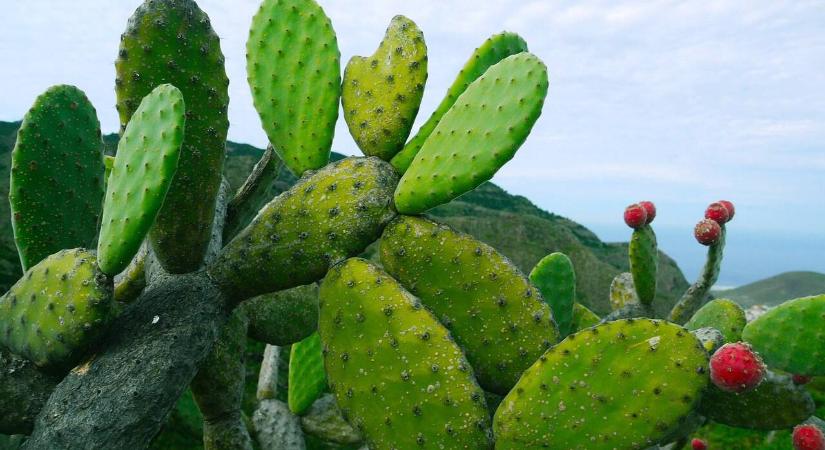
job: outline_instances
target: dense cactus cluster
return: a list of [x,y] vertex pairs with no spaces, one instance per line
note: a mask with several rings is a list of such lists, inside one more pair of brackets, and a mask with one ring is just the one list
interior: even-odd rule
[[[303,449],[312,441],[324,448],[414,449],[643,449],[686,446],[699,426],[710,421],[738,427],[772,430],[795,428],[794,443],[800,448],[822,448],[822,421],[812,416],[815,405],[802,380],[825,375],[825,295],[789,301],[748,324],[738,304],[708,295],[719,274],[727,223],[735,216],[731,202],[713,202],[695,231],[697,240],[708,247],[707,262],[699,278],[673,306],[657,296],[658,247],[652,225],[657,210],[649,200],[628,206],[623,219],[633,229],[628,251],[630,271],[616,277],[607,293],[614,311],[601,319],[577,299],[574,265],[563,252],[547,255],[526,275],[494,248],[422,215],[488,181],[518,150],[540,115],[548,89],[547,69],[516,33],[496,34],[475,51],[430,119],[408,141],[428,77],[427,50],[422,30],[409,18],[396,16],[373,56],[352,58],[341,77],[340,52],[331,22],[315,0],[264,0],[252,23],[246,50],[249,86],[271,146],[234,197],[226,195],[221,178],[227,128],[228,87],[220,45],[206,14],[191,0],[146,0],[130,19],[118,53],[116,89],[123,130],[115,158],[104,158],[96,111],[78,88],[57,85],[38,98],[22,125],[12,157],[11,199],[15,237],[26,274],[0,301],[0,391],[15,404],[0,403],[0,432],[30,435],[24,448],[145,448],[180,395],[190,385],[204,419],[204,446],[214,449]],[[245,365],[243,345],[247,336],[268,344],[259,381],[259,408],[249,421],[241,411]],[[339,103],[354,140],[365,156],[329,162]],[[272,185],[283,165],[301,179],[276,197]],[[276,401],[278,365],[289,364],[287,403]],[[378,240],[376,260],[364,259],[366,249]],[[277,346],[292,345],[288,358]],[[692,448],[707,448],[697,437]]]

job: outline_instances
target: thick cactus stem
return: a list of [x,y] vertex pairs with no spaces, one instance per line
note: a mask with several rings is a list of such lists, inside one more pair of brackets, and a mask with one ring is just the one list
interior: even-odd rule
[[710,290],[717,280],[719,275],[725,242],[726,232],[726,227],[721,225],[721,232],[717,242],[709,246],[705,265],[702,272],[699,277],[687,290],[670,312],[669,320],[674,323],[683,324],[704,304],[708,296]]
[[82,91],[73,86],[61,85],[52,87],[38,97],[21,124],[11,159],[11,177],[9,191],[13,231],[23,270],[27,270],[48,256],[61,250],[82,247],[93,247],[97,231],[103,197],[104,175],[103,150],[98,119],[94,108]]
[[430,117],[421,127],[416,134],[390,162],[397,171],[404,174],[425,142],[443,117],[469,85],[488,70],[492,66],[509,56],[528,51],[526,42],[517,34],[509,32],[502,32],[487,39],[481,46],[477,48],[465,64],[448,90],[445,97]]
[[193,0],[146,0],[133,14],[122,37],[116,66],[117,78],[115,87],[122,130],[126,127],[144,97],[159,85],[169,83],[181,90],[186,103],[186,134],[181,148],[179,167],[150,235],[151,244],[164,269],[172,273],[192,272],[201,266],[210,238],[216,199],[220,186],[228,124],[228,84],[219,40],[212,28],[208,17]]

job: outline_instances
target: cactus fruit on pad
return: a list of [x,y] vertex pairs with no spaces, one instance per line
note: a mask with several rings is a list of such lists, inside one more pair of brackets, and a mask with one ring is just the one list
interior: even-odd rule
[[98,262],[102,271],[113,276],[125,269],[138,250],[161,208],[178,166],[181,144],[184,138],[185,108],[182,94],[176,87],[166,84],[158,87],[144,98],[123,133],[118,145],[117,155],[108,181],[98,248]]
[[377,156],[388,161],[402,148],[409,134],[420,105],[427,77],[427,50],[423,34],[413,21],[403,16],[395,16],[392,21],[377,51],[369,57],[354,56],[349,62],[345,70],[342,91],[342,101],[344,116],[350,132],[362,152],[368,156]]
[[655,233],[650,225],[645,225],[633,231],[631,240],[629,244],[629,259],[632,278],[633,282],[638,298],[643,305],[651,305],[655,297],[657,281],[658,255],[657,242]]
[[687,323],[685,327],[690,330],[695,330],[706,327],[711,327],[717,329],[723,334],[725,342],[735,342],[741,340],[742,331],[746,324],[746,317],[744,312],[740,306],[732,300],[724,299],[716,299],[709,302],[699,309]]
[[338,404],[347,420],[364,433],[369,447],[374,450],[428,448],[451,449],[484,449],[490,447],[489,422],[483,392],[475,382],[472,369],[460,349],[450,338],[450,334],[420,302],[389,275],[365,260],[354,258],[332,268],[321,285],[319,331],[324,347],[324,360],[330,389],[336,396]]
[[307,284],[321,279],[333,264],[360,253],[379,237],[384,227],[395,215],[391,205],[393,191],[397,182],[397,176],[389,164],[377,158],[346,158],[304,176],[289,190],[283,193],[265,206],[251,224],[237,235],[222,251],[208,269],[210,274],[226,293],[237,301],[261,294]]
[[99,124],[95,109],[82,91],[73,86],[62,85],[52,87],[38,97],[21,124],[11,159],[11,178],[9,192],[14,237],[24,272],[58,250],[93,245],[97,231],[103,195],[104,177],[103,151]]
[[816,376],[825,375],[825,295],[806,297],[788,301],[771,310],[745,326],[742,335],[743,339],[752,345],[770,367],[801,375]]
[[657,443],[680,425],[693,410],[708,382],[706,353],[694,336],[681,327],[664,321],[641,319],[627,319],[602,324],[570,336],[549,350],[530,367],[503,401],[496,412],[494,422],[497,450],[536,448],[601,450],[606,449],[645,449]]
[[180,153],[179,168],[149,236],[156,256],[166,270],[173,273],[192,272],[200,267],[210,239],[217,195],[221,184],[221,173],[225,152],[225,142],[228,129],[228,84],[219,40],[212,28],[208,17],[193,0],[147,0],[134,12],[122,37],[116,66],[117,78],[115,87],[122,130],[126,127],[144,97],[161,84],[173,84],[182,92],[186,105],[186,132]]
[[338,112],[338,104],[341,92],[340,71],[340,56],[336,36],[329,19],[315,0],[264,0],[252,21],[246,48],[247,74],[254,104],[270,142],[287,167],[298,177],[308,170],[321,168],[328,163]]
[[488,391],[504,394],[514,385],[523,371],[557,340],[558,336],[550,309],[539,292],[519,270],[516,266],[488,245],[427,219],[400,215],[386,227],[380,243],[381,261],[385,269],[423,302],[448,329],[465,352],[476,373],[480,384]]
[[575,300],[575,272],[571,261],[565,254],[557,252],[545,257],[536,264],[529,275],[530,280],[539,290],[549,305],[561,336],[566,336],[573,331],[573,312]]
[[735,427],[765,430],[777,430],[790,428],[811,416],[815,411],[815,404],[810,394],[803,387],[795,385],[789,376],[779,375],[769,372],[764,380],[753,390],[741,394],[726,392],[711,384],[703,396],[699,409],[700,414],[716,422]]
[[292,345],[289,362],[288,403],[290,411],[297,415],[302,415],[307,411],[314,401],[320,397],[327,385],[324,369],[321,340],[318,333],[314,333],[301,341]]
[[112,300],[112,280],[98,269],[95,254],[85,249],[61,250],[45,259],[27,271],[23,276],[0,300],[0,343],[10,351],[30,360],[39,366],[59,373],[74,366],[89,348],[114,316],[114,304]]
[[526,53],[510,56],[493,66],[467,88],[444,116],[428,138],[403,176],[395,193],[395,201],[398,212],[406,214],[416,214],[445,203],[473,189],[491,178],[497,170],[513,157],[530,132],[542,109],[548,87],[548,77],[545,65],[534,55]]
[[449,88],[444,98],[430,117],[421,127],[413,138],[405,145],[403,149],[392,158],[391,163],[400,174],[405,172],[427,139],[443,117],[469,85],[484,73],[492,66],[505,58],[528,50],[526,42],[517,34],[509,32],[503,32],[492,36],[476,49],[459,73],[453,83]]

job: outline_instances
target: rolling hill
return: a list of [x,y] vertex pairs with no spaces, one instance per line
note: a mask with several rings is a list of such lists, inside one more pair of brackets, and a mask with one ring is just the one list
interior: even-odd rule
[[793,272],[786,272],[772,277],[754,282],[734,289],[716,291],[712,293],[718,297],[728,298],[737,302],[744,307],[760,304],[771,306],[777,305],[787,300],[812,295],[825,294],[825,274],[806,271],[795,271]]

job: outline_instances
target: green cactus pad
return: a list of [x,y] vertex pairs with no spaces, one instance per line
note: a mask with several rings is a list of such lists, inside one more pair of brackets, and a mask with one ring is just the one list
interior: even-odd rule
[[721,229],[721,233],[717,242],[708,247],[706,260],[702,271],[697,279],[686,291],[672,309],[669,316],[669,320],[675,323],[682,324],[688,321],[697,310],[703,305],[707,298],[711,289],[718,279],[722,262],[726,237],[726,229],[725,225],[720,225]]
[[401,151],[392,158],[391,163],[399,173],[404,173],[408,168],[423,145],[443,117],[469,85],[494,65],[506,57],[523,52],[528,50],[526,42],[517,34],[509,32],[503,32],[490,37],[478,48],[474,52],[461,70],[453,83],[448,90],[445,97],[438,106],[431,116],[421,127],[417,133],[404,147]]
[[698,310],[687,323],[685,327],[690,330],[695,330],[706,327],[711,327],[720,331],[723,334],[725,343],[736,342],[741,340],[742,331],[747,322],[745,314],[741,307],[736,303],[727,299],[716,299],[708,303]]
[[289,190],[281,194],[266,206],[249,226],[237,235],[224,249],[208,270],[228,295],[239,300],[313,282],[322,278],[332,264],[360,253],[379,237],[384,225],[396,215],[392,208],[392,193],[397,183],[397,176],[389,164],[377,158],[347,158],[331,164],[302,178]]
[[707,354],[693,335],[681,327],[664,321],[641,319],[628,319],[602,324],[570,336],[547,352],[526,371],[516,386],[505,398],[495,414],[494,423],[497,450],[544,448],[600,450],[605,449],[644,449],[656,444],[684,422],[694,409],[708,381]]
[[161,208],[178,166],[181,145],[184,139],[185,107],[182,93],[174,86],[166,84],[158,87],[144,98],[123,133],[118,145],[117,155],[108,181],[98,248],[98,263],[104,272],[113,276],[127,267],[138,250]]
[[574,331],[573,322],[575,295],[575,272],[571,261],[565,254],[557,252],[545,257],[536,264],[529,275],[529,279],[539,290],[545,300],[550,305],[553,317],[558,327],[560,336],[564,337]]
[[788,376],[781,376],[768,372],[768,374],[758,387],[750,391],[739,394],[727,392],[710,385],[702,398],[699,413],[716,422],[735,427],[763,430],[773,430],[788,429],[805,420],[815,412],[815,405],[811,396],[803,387],[795,385]]
[[629,272],[625,272],[618,275],[612,280],[610,288],[610,300],[611,306],[614,311],[618,311],[627,306],[633,304],[638,304],[639,300],[633,281],[632,274]]
[[283,166],[282,162],[274,153],[272,147],[268,146],[261,158],[254,166],[252,172],[227,206],[226,222],[224,227],[223,238],[224,242],[228,242],[239,232],[251,222],[260,210],[264,206],[276,196],[277,190],[275,182]]
[[112,280],[98,269],[95,254],[85,249],[61,250],[48,257],[27,271],[24,275],[0,300],[0,343],[10,351],[30,360],[39,366],[59,372],[73,367],[96,340],[114,315],[114,304],[112,300]]
[[464,234],[459,233],[446,226],[418,217],[400,216],[387,226],[380,242],[381,261],[385,269],[423,302],[448,329],[465,352],[476,373],[480,384],[486,390],[504,394],[515,384],[522,372],[559,338],[550,309],[539,292],[519,270],[515,265],[491,247]]
[[801,375],[816,376],[825,375],[825,295],[806,297],[788,301],[773,309],[746,325],[742,333],[742,338],[752,345],[770,367]]
[[307,170],[320,168],[328,163],[338,112],[338,104],[341,92],[340,57],[336,36],[329,19],[315,0],[264,0],[253,19],[247,44],[247,74],[254,104],[270,142],[287,167],[299,177]]
[[579,303],[575,303],[573,308],[572,327],[573,332],[577,332],[595,325],[599,324],[601,320],[600,317],[584,306]]
[[473,379],[473,371],[449,333],[418,300],[389,275],[365,260],[354,258],[332,268],[321,286],[319,330],[324,347],[324,361],[330,387],[346,419],[365,434],[369,448],[376,450],[425,448],[442,449],[485,449],[490,447],[489,420],[482,391]]
[[420,105],[427,77],[427,50],[423,34],[414,22],[403,16],[395,16],[389,26],[384,38],[376,52],[368,57],[355,56],[349,62],[345,70],[342,92],[342,102],[345,120],[354,139],[364,154],[390,160],[404,145],[409,134]]
[[186,133],[181,149],[178,170],[149,236],[154,251],[163,268],[172,273],[192,272],[201,266],[210,239],[216,200],[221,182],[221,171],[225,154],[225,144],[228,128],[228,82],[218,36],[214,33],[208,17],[193,0],[147,0],[135,11],[122,35],[118,59],[115,64],[117,75],[116,85],[117,103],[122,129],[126,127],[144,97],[161,84],[169,83],[180,89],[186,102]]
[[14,237],[24,271],[59,250],[93,245],[97,232],[103,195],[104,175],[103,150],[98,119],[94,108],[82,91],[73,86],[62,85],[52,87],[38,97],[21,124],[11,159],[11,178],[9,192]]
[[241,305],[249,318],[249,337],[267,344],[279,346],[286,346],[301,341],[317,330],[318,310],[318,286],[314,283],[259,296],[248,300]]
[[318,399],[326,388],[327,384],[322,352],[322,343],[317,331],[305,339],[291,346],[289,369],[288,398],[289,409],[296,415],[302,415],[307,411],[314,401]]
[[634,285],[638,299],[644,305],[651,305],[655,297],[656,293],[658,261],[658,253],[656,236],[653,230],[648,224],[642,227],[633,231],[631,240],[629,246],[629,262]]
[[521,53],[507,58],[496,64],[470,85],[440,121],[402,177],[395,195],[396,208],[402,214],[416,214],[445,203],[471,190],[491,178],[501,166],[511,159],[528,135],[541,112],[548,87],[547,69],[537,57],[528,53]]

